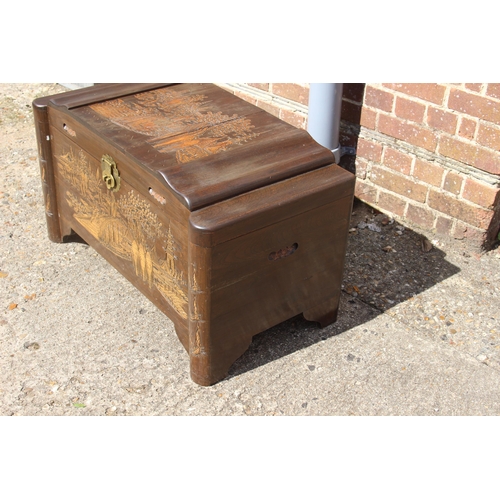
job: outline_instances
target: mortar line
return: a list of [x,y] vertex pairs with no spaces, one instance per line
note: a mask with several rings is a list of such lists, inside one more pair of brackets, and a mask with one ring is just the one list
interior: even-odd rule
[[499,176],[480,170],[475,167],[456,160],[439,155],[426,150],[420,147],[407,144],[403,141],[369,129],[342,121],[341,128],[344,132],[353,133],[357,135],[362,139],[375,141],[407,154],[412,154],[427,161],[437,163],[446,168],[469,176],[495,187],[500,187],[500,180]]

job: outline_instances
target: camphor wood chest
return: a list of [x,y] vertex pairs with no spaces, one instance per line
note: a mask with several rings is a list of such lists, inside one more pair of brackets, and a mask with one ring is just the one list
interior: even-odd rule
[[58,243],[75,232],[106,259],[171,319],[181,342],[189,354],[192,381],[208,386],[224,378],[233,362],[247,350],[253,335],[300,313],[324,326],[336,320],[355,177],[335,164],[332,152],[314,142],[307,132],[295,128],[212,84],[104,84],[35,100],[34,108],[49,238]]

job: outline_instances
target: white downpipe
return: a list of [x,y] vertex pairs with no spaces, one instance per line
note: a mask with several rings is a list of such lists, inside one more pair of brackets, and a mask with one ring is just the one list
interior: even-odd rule
[[311,83],[309,91],[308,125],[307,129],[310,134],[318,143],[332,151],[337,164],[341,156],[341,147],[339,141],[340,120],[342,99],[343,83]]

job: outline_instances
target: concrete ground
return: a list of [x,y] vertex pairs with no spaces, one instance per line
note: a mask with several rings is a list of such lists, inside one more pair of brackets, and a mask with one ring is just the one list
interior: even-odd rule
[[297,316],[255,337],[249,351],[233,365],[228,378],[211,387],[199,387],[190,380],[188,357],[177,338],[171,322],[90,247],[79,243],[55,244],[47,239],[31,104],[35,97],[65,90],[56,84],[2,84],[0,94],[0,415],[500,415],[500,254],[498,248],[480,256],[462,242],[436,241],[431,234],[421,235],[359,203],[354,206],[339,320],[323,330]]

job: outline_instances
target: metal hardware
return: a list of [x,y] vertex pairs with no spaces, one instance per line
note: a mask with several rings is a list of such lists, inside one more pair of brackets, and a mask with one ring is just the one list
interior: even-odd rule
[[345,146],[341,146],[340,151],[340,155],[341,157],[345,155],[356,155],[356,148],[352,147]]
[[107,188],[115,192],[119,190],[120,186],[120,175],[118,169],[114,160],[110,155],[104,154],[101,159],[102,179],[106,184]]

